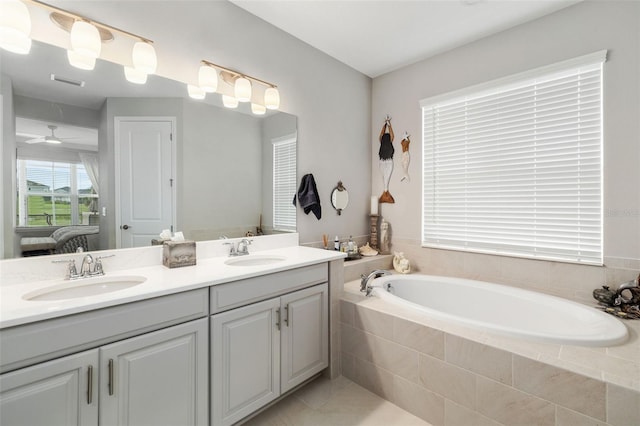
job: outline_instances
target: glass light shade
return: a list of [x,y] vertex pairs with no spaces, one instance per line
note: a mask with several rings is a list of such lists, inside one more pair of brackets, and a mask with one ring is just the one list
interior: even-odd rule
[[249,80],[243,77],[239,77],[235,82],[235,98],[240,102],[246,102],[250,101],[251,97],[251,84]]
[[78,54],[78,53],[71,50],[67,50],[67,55],[69,63],[73,66],[80,69],[85,70],[93,70],[96,62],[96,58],[92,57],[88,57],[83,55]]
[[126,79],[130,82],[136,84],[145,84],[147,80],[147,74],[136,69],[132,67],[124,66],[124,71]]
[[253,103],[251,103],[251,110],[253,114],[258,115],[264,115],[266,112],[266,107],[262,105]]
[[206,92],[212,93],[216,92],[218,84],[218,78],[216,69],[207,65],[202,65],[199,69],[199,84],[202,89]]
[[265,90],[264,98],[265,108],[275,110],[279,108],[280,103],[280,99],[279,92],[276,87],[270,87]]
[[8,51],[21,54],[25,54],[29,53],[31,46],[31,40],[29,37],[31,30],[31,21],[29,12],[25,4],[18,0],[2,0],[0,3],[0,47]]
[[189,96],[194,99],[200,100],[205,99],[206,93],[201,87],[193,85],[188,84],[187,87]]
[[157,58],[155,49],[151,43],[140,41],[134,44],[132,52],[132,60],[134,68],[141,72],[148,74],[155,74],[157,67]]
[[70,38],[72,50],[81,55],[96,58],[100,56],[101,46],[101,38],[98,30],[95,26],[88,22],[82,21],[75,21],[71,30]]
[[228,108],[237,108],[239,104],[239,101],[234,97],[226,95],[222,95],[222,97],[223,105]]

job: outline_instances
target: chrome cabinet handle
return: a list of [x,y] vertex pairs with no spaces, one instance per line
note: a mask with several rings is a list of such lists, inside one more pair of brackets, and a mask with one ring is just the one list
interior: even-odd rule
[[88,369],[88,378],[87,399],[87,403],[88,405],[92,404],[93,388],[93,366],[89,364]]
[[277,308],[276,311],[276,326],[279,331],[281,329],[280,320],[281,322],[280,308]]
[[286,326],[289,326],[289,304],[287,304],[284,308],[285,312],[285,316],[286,315],[283,321]]
[[114,366],[113,359],[109,359],[108,364],[108,392],[111,397],[114,393]]

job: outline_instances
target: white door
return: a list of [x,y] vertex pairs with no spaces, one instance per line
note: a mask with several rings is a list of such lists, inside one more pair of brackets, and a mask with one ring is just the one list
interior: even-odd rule
[[280,393],[279,376],[280,342],[278,317],[279,299],[276,298],[211,316],[211,417],[213,426],[227,426],[235,423],[278,397]]
[[0,375],[0,424],[5,425],[43,426],[58,425],[72,426],[77,425],[98,425],[98,350],[91,350]]
[[204,318],[183,324],[111,344],[100,348],[100,425],[138,426],[144,425],[163,426],[206,426],[208,422],[208,319]]
[[281,366],[281,394],[302,383],[328,366],[328,287],[326,283],[282,296],[281,300],[282,318],[283,324],[281,334],[282,347],[281,352],[282,361]]
[[152,239],[157,237],[163,229],[172,229],[174,219],[173,160],[173,121],[169,119],[157,119],[127,118],[117,117],[116,122],[116,145],[119,150],[118,160],[119,180],[116,197],[119,201],[120,221],[115,224],[119,226],[119,247],[123,248],[149,246]]

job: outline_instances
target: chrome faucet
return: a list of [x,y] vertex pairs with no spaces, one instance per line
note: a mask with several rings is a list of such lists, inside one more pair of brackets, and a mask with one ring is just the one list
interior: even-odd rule
[[236,247],[233,242],[226,242],[222,244],[230,246],[229,256],[233,257],[238,256],[249,255],[248,246],[253,241],[248,239],[244,238],[237,243]]
[[241,255],[247,255],[249,254],[248,247],[251,243],[253,241],[245,238],[238,242],[236,253],[236,255],[240,256]]
[[94,260],[91,254],[86,254],[83,258],[83,259],[80,270],[80,276],[85,277],[87,277],[91,275],[93,271],[92,270],[92,265],[94,264]]
[[366,276],[363,273],[361,276],[361,281],[360,292],[366,292],[366,296],[370,296],[372,291],[373,287],[369,285],[369,281],[373,278],[376,278],[387,275],[392,275],[390,271],[384,270],[373,270],[370,274]]

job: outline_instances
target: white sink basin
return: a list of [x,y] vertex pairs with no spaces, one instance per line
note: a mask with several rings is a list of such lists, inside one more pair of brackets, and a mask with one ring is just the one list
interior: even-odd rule
[[224,263],[231,266],[261,266],[268,265],[284,261],[287,257],[272,255],[247,255],[249,256],[236,257],[228,259]]
[[62,281],[47,287],[33,291],[24,295],[22,299],[33,301],[45,301],[69,299],[98,295],[117,291],[133,287],[145,282],[147,278],[140,276],[118,276],[114,277],[104,276],[100,277]]

